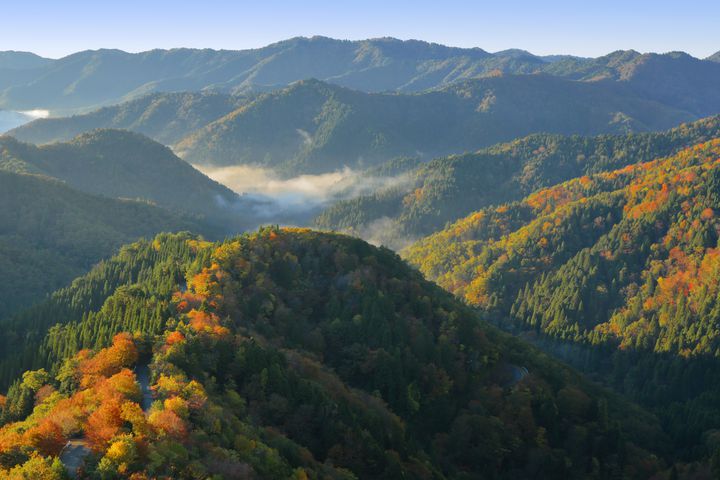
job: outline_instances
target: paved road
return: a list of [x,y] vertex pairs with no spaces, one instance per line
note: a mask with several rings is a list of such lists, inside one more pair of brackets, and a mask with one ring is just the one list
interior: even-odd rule
[[90,452],[86,439],[81,439],[69,440],[59,455],[61,461],[72,478],[76,478],[78,470],[83,464],[85,458]]
[[[83,464],[86,456],[91,453],[87,441],[83,438],[69,440],[59,455],[61,461],[72,478],[76,478],[78,470]],[[142,395],[141,404],[143,411],[147,412],[151,407],[153,400],[152,391],[150,388],[150,370],[147,364],[137,365],[135,369],[136,378],[141,388]]]
[[146,413],[152,405],[153,401],[152,391],[150,388],[150,373],[149,366],[146,364],[136,365],[135,372],[137,380],[141,388],[142,395],[141,406]]

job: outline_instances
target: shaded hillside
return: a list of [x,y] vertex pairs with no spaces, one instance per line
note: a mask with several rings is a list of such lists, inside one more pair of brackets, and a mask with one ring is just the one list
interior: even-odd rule
[[[400,188],[387,189],[367,196],[336,203],[321,214],[314,222],[319,228],[346,231],[397,246],[402,239],[429,234],[474,211],[490,205],[517,200],[540,188],[547,187],[581,175],[610,170],[668,155],[694,144],[720,136],[720,117],[713,117],[678,127],[666,132],[588,137],[549,135],[535,135],[486,148],[475,153],[435,159],[407,174],[407,182]],[[373,224],[382,224],[383,229],[373,228]]]
[[0,137],[0,168],[21,172],[36,173],[59,178],[78,190],[113,198],[143,199],[178,212],[187,212],[222,226],[229,232],[235,232],[255,222],[251,209],[253,202],[242,198],[227,188],[207,177],[174,155],[171,150],[139,134],[117,130],[96,130],[76,137],[71,142],[52,144],[40,147],[19,142],[11,137]]
[[720,414],[717,409],[720,338],[720,312],[718,290],[718,242],[720,202],[720,140],[716,139],[685,149],[676,155],[610,172],[586,176],[534,193],[520,202],[480,210],[405,250],[404,256],[430,278],[477,307],[506,328],[530,333],[553,351],[593,373],[626,395],[655,409],[676,440],[678,448],[688,457],[714,454],[713,432],[720,427]]
[[[172,214],[165,210],[144,203],[103,198],[76,191],[56,180],[32,175],[16,174],[0,170],[0,241],[0,318],[21,308],[26,308],[87,270],[101,259],[110,255],[122,244],[163,231],[189,230],[211,232],[209,228],[195,221]],[[9,346],[7,352],[15,348]]]
[[7,133],[21,141],[42,144],[60,141],[68,141],[78,135],[100,128],[125,129],[140,133],[166,145],[172,145],[190,133],[233,111],[245,101],[244,97],[236,97],[228,95],[204,93],[159,93],[145,96],[141,98],[114,106],[105,107],[90,113],[68,117],[39,119]]
[[[475,313],[413,271],[391,252],[348,237],[271,228],[216,244],[201,243],[187,236],[163,236],[124,248],[120,255],[53,297],[59,311],[69,313],[42,341],[34,370],[13,384],[3,402],[0,436],[0,469],[43,468],[52,473],[52,459],[68,436],[83,435],[93,451],[84,467],[91,476],[142,472],[149,476],[247,478],[647,478],[664,469],[663,461],[646,449],[662,454],[665,439],[652,416],[588,383],[559,363],[479,320]],[[137,404],[140,398],[131,368],[152,350],[152,385],[157,399],[146,418]],[[46,308],[26,313],[24,324],[49,326]],[[511,371],[521,366],[531,373],[517,381]]]

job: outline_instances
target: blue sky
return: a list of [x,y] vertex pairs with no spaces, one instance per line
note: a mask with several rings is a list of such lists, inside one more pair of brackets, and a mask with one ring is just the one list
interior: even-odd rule
[[256,1],[205,0],[200,2],[157,0],[92,0],[4,0],[0,15],[0,50],[26,50],[52,57],[59,57],[79,50],[101,48],[118,48],[129,51],[140,51],[153,48],[198,47],[237,49],[257,47],[294,36],[324,35],[336,38],[353,39],[388,36],[405,39],[414,38],[462,47],[479,47],[491,51],[521,47],[537,54],[564,53],[587,56],[597,56],[619,49],[662,52],[681,50],[703,58],[720,50],[720,0],[652,1],[647,0],[545,1],[510,0],[496,1],[439,0],[391,1],[260,0]]

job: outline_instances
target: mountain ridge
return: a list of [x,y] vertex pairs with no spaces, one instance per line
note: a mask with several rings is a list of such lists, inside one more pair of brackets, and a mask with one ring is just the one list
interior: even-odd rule
[[[134,53],[111,49],[91,50],[75,53],[36,68],[17,71],[7,70],[0,80],[0,107],[17,110],[42,108],[62,112],[69,112],[121,102],[155,91],[190,91],[213,90],[231,93],[282,88],[295,81],[310,78],[319,78],[352,88],[369,92],[396,91],[412,92],[445,86],[460,80],[486,76],[498,71],[515,74],[545,72],[571,78],[589,78],[601,71],[614,72],[612,65],[603,65],[602,58],[586,60],[578,57],[553,56],[556,61],[548,62],[535,55],[520,55],[513,50],[492,54],[478,48],[451,47],[415,40],[401,40],[384,38],[352,41],[337,40],[324,37],[297,37],[254,49],[241,50],[184,49],[156,50]],[[715,64],[691,57],[693,62]],[[115,81],[112,89],[106,86],[111,79]]]
[[[547,356],[481,321],[472,310],[423,278],[391,252],[348,237],[297,229],[268,228],[212,245],[187,235],[163,235],[125,247],[118,255],[53,298],[58,311],[70,313],[61,325],[44,324],[43,358],[34,360],[38,368],[14,382],[1,409],[0,448],[5,468],[24,468],[24,461],[37,451],[53,459],[66,437],[83,435],[97,454],[86,459],[85,471],[102,473],[123,466],[123,471],[188,478],[199,471],[227,478],[418,478],[518,477],[573,478],[621,475],[640,478],[665,471],[666,439],[653,416],[586,381]],[[128,413],[138,411],[135,378],[130,369],[144,356],[149,362],[156,399],[144,423]],[[39,325],[50,319],[48,307],[28,313],[18,325]],[[148,445],[127,456],[115,456],[115,443]],[[72,420],[61,421],[60,410],[80,403]],[[512,365],[527,365],[527,375],[514,380]],[[56,396],[31,400],[44,384]],[[45,431],[56,432],[47,442],[31,442]],[[21,428],[33,433],[13,436]],[[91,311],[82,308],[88,298]],[[142,311],[142,316],[124,313]]]

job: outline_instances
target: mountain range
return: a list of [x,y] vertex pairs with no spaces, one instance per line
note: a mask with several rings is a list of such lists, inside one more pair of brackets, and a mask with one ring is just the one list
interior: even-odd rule
[[114,50],[100,50],[79,52],[57,60],[42,59],[27,53],[3,52],[0,58],[0,108],[19,110],[42,108],[54,111],[85,109],[116,103],[153,92],[210,90],[231,93],[277,89],[299,80],[314,78],[365,92],[416,92],[445,86],[461,81],[501,73],[512,74],[546,73],[577,80],[615,82],[625,84],[647,97],[659,101],[670,99],[683,104],[687,109],[704,107],[703,103],[684,99],[688,92],[712,95],[720,67],[713,59],[701,60],[682,53],[643,54],[633,51],[619,51],[594,59],[563,56],[539,57],[520,50],[510,50],[492,54],[478,48],[465,49],[412,40],[404,41],[391,38],[349,41],[318,37],[306,38],[298,37],[256,49],[238,51],[181,49],[149,51],[135,54]]
[[[21,140],[39,143],[66,140],[94,128],[127,128],[149,136],[172,147],[185,160],[195,164],[219,166],[253,165],[268,168],[283,176],[332,172],[343,168],[364,169],[400,156],[417,156],[425,160],[438,156],[469,151],[540,131],[552,133],[585,135],[661,130],[699,117],[695,113],[640,97],[620,83],[582,82],[543,75],[496,76],[458,83],[440,90],[414,94],[374,94],[351,90],[315,80],[302,81],[275,92],[241,97],[194,93],[176,94],[156,94],[87,114],[63,118],[39,119],[7,133]],[[704,98],[706,110],[714,109],[711,98]]]

